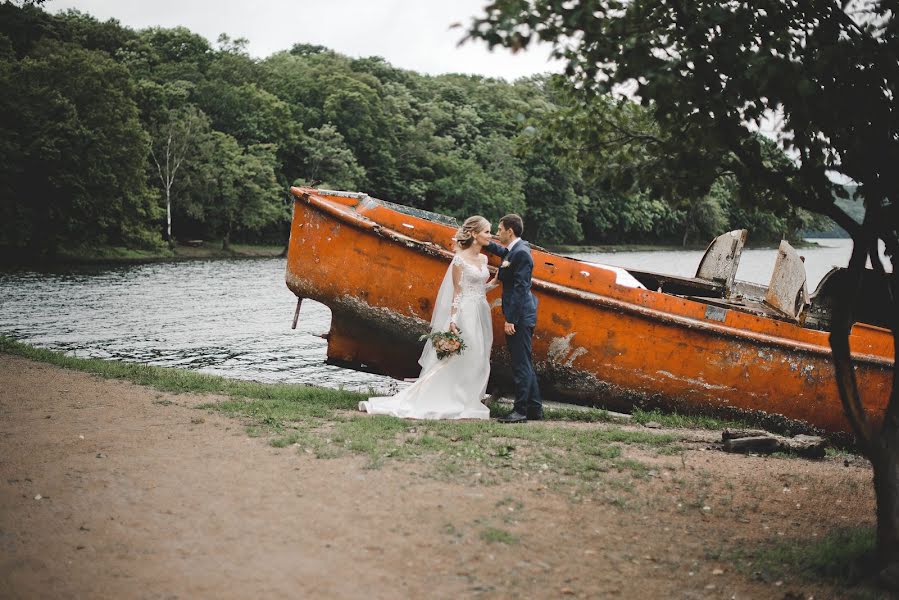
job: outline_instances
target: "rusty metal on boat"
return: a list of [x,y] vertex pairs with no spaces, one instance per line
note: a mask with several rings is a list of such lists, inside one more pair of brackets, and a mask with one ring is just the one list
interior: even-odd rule
[[[735,276],[746,234],[743,230],[720,235],[709,247],[694,277],[679,277],[596,265],[534,247],[533,289],[539,299],[538,320],[533,342],[535,364],[545,398],[622,410],[637,407],[733,417],[745,416],[782,430],[827,432],[841,435],[849,432],[835,383],[827,330],[826,287],[837,275],[830,273],[811,296],[807,292],[801,259],[786,242],[782,243],[769,287],[738,281]],[[327,354],[329,363],[386,374],[399,379],[418,376],[419,335],[427,332],[435,293],[452,256],[450,239],[457,225],[453,219],[371,198],[367,194],[296,187],[285,282],[299,299],[309,298],[327,305],[332,312]],[[882,419],[890,389],[894,357],[892,334],[877,323],[886,322],[874,307],[866,321],[854,324],[850,342],[861,397],[873,421]],[[498,288],[487,295],[495,317],[491,383],[496,390],[510,383]],[[498,258],[490,256],[491,269],[499,265]]]

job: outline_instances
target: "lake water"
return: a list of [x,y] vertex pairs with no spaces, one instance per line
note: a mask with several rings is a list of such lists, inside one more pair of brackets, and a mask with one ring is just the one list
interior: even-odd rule
[[[326,341],[317,336],[330,328],[330,309],[309,299],[304,302],[296,331],[290,328],[297,299],[284,283],[285,259],[237,259],[68,268],[64,271],[13,270],[0,272],[0,333],[30,344],[83,357],[125,360],[160,366],[185,368],[229,377],[267,382],[302,383],[391,393],[398,384],[389,378],[325,365]],[[703,251],[661,251],[577,254],[576,258],[646,271],[693,276]],[[817,240],[821,247],[803,248],[810,292],[832,266],[846,266],[852,248],[850,239]],[[767,284],[774,264],[776,249],[751,249],[742,253],[737,279]]]

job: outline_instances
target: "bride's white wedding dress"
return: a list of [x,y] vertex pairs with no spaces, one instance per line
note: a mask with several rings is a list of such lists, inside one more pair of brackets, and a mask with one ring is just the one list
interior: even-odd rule
[[425,342],[425,347],[419,362],[422,366],[420,377],[413,384],[391,397],[374,397],[359,403],[359,409],[370,413],[417,419],[489,419],[489,410],[481,401],[485,394],[490,368],[490,354],[493,338],[491,311],[486,299],[486,283],[489,276],[486,256],[479,255],[480,265],[474,265],[456,254],[449,268],[439,291],[431,323],[431,331],[446,331],[449,327],[453,298],[452,265],[461,265],[461,292],[456,300],[456,324],[465,343],[465,348],[461,353],[439,360],[429,340]]

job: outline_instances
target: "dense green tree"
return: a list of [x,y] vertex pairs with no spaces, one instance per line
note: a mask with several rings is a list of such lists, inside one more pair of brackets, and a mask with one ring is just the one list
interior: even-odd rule
[[118,21],[113,19],[103,22],[87,14],[74,10],[68,10],[56,16],[56,21],[59,27],[59,34],[62,40],[76,44],[84,49],[104,51],[113,57],[121,49],[138,38],[138,34],[134,31],[121,25]]
[[728,206],[730,198],[728,190],[720,179],[710,187],[708,194],[696,201],[689,203],[684,212],[682,245],[686,246],[691,235],[698,235],[701,241],[707,241],[724,232],[728,224]]
[[199,84],[205,80],[207,71],[214,58],[214,51],[206,39],[182,27],[172,29],[152,28],[140,31],[136,39],[128,41],[117,53],[119,59],[126,64],[134,76],[139,79],[148,79],[161,83],[181,80]]
[[[749,228],[751,241],[776,242],[784,237],[794,238],[805,221],[787,218],[788,213],[794,213],[782,195],[775,199],[772,192],[754,187],[747,192],[733,176],[721,152],[692,150],[688,157],[675,151],[679,142],[659,127],[650,110],[627,98],[616,100],[607,95],[587,96],[565,88],[563,78],[552,77],[547,84],[556,108],[544,112],[535,123],[542,139],[553,146],[557,156],[578,172],[588,189],[597,187],[602,193],[592,194],[582,214],[589,239],[613,242],[676,241],[672,233],[679,231],[679,241],[704,243],[729,228]],[[766,159],[779,164],[789,164],[787,156],[770,140],[758,137]],[[760,207],[755,194],[766,193],[765,209]],[[756,218],[742,223],[739,217],[752,213]],[[595,207],[588,206],[593,202],[605,203]],[[662,206],[658,200],[665,200],[670,206]],[[694,164],[703,164],[703,169],[696,169]]]
[[586,191],[579,218],[587,239],[600,241],[604,243],[621,244],[662,242],[673,243],[681,240],[678,234],[682,235],[683,211],[676,210],[669,203],[634,189],[627,193],[593,188]]
[[276,157],[274,144],[255,144],[243,149],[234,138],[222,132],[211,131],[203,146],[208,154],[208,196],[211,201],[205,212],[205,220],[214,234],[222,237],[222,248],[228,251],[233,234],[239,231],[257,231],[286,217],[281,199],[282,192],[275,176]]
[[494,222],[505,213],[512,212],[523,212],[524,198],[521,188],[510,187],[506,182],[492,177],[478,162],[455,152],[446,156],[438,162],[438,168],[442,175],[430,186],[428,207],[437,212],[454,216],[460,219],[479,214]]
[[538,243],[546,244],[572,242],[577,242],[583,239],[582,227],[577,219],[584,200],[576,191],[576,180],[573,172],[557,159],[555,155],[544,146],[528,145],[525,150],[523,169],[527,173],[524,185],[524,209],[523,214],[528,230],[528,238]]
[[307,154],[305,168],[302,173],[303,178],[301,182],[310,183],[318,181],[321,186],[332,189],[345,189],[349,190],[358,189],[365,176],[365,172],[358,164],[350,148],[348,148],[342,136],[332,124],[326,124],[319,128],[312,128],[305,137],[303,144]]
[[206,74],[208,79],[226,82],[236,86],[249,83],[259,83],[261,73],[256,60],[250,57],[246,49],[249,40],[242,38],[233,39],[223,32],[217,39],[217,49],[214,60],[210,65]]
[[15,57],[21,58],[30,52],[34,44],[45,37],[59,39],[59,28],[54,18],[37,7],[28,5],[21,7],[9,1],[4,1],[0,6],[0,33],[6,37]]
[[[896,104],[899,80],[899,10],[895,0],[792,2],[765,0],[754,3],[662,0],[569,0],[495,0],[470,28],[470,36],[517,49],[539,39],[554,44],[555,54],[566,61],[569,83],[588,98],[626,86],[648,108],[666,137],[679,142],[667,147],[688,170],[682,171],[693,198],[707,194],[715,179],[705,174],[713,166],[735,174],[745,197],[755,197],[757,204],[784,202],[829,216],[852,235],[855,245],[849,265],[849,282],[836,300],[830,339],[841,398],[859,446],[873,464],[877,502],[877,543],[884,580],[899,589],[899,419],[899,375],[894,364],[893,385],[881,427],[874,428],[860,401],[850,355],[849,336],[866,260],[887,280],[888,290],[883,301],[892,306],[894,345],[899,355],[899,278],[894,267],[887,275],[877,247],[882,242],[893,262],[899,251],[899,111]],[[771,115],[781,116],[781,141],[795,159],[788,161],[769,161],[755,131]],[[829,172],[853,179],[866,205],[863,223],[855,223],[833,200],[845,192],[828,177]]]
[[212,80],[201,84],[198,91],[198,103],[209,116],[214,128],[227,133],[244,145],[263,143],[280,143],[289,146],[295,143],[295,128],[287,104],[272,94],[251,83],[234,86],[226,82]]
[[[370,73],[353,71],[351,60],[329,51],[304,51],[297,53],[279,53],[264,61],[262,67],[265,72],[261,85],[289,105],[294,124],[306,132],[329,124],[336,128],[356,158],[356,162],[365,170],[366,178],[362,185],[367,189],[401,203],[404,199],[396,195],[404,189],[398,177],[396,155],[402,146],[396,138],[396,131],[408,131],[408,124],[397,120],[397,114],[384,86]],[[298,170],[308,163],[305,150],[298,145],[295,150],[284,154],[284,164]],[[292,180],[298,176],[294,173],[287,179]]]
[[393,129],[385,111],[385,103],[382,96],[383,90],[378,81],[368,74],[355,74],[348,75],[332,75],[325,86],[325,95],[322,107],[322,116],[325,121],[333,124],[353,149],[358,161],[367,173],[367,186],[371,189],[383,189],[388,192],[392,183],[397,181],[396,173],[397,165],[394,153],[396,142]]
[[28,56],[18,61],[12,60],[8,43],[1,73],[6,78],[1,108],[4,113],[0,162],[2,245],[30,248],[34,254],[53,254],[61,244],[104,243],[141,245],[157,243],[158,239],[149,226],[159,215],[145,184],[147,137],[140,124],[129,73],[103,53],[49,39],[37,42]]
[[[216,131],[234,139],[242,156],[258,145],[274,144],[275,176],[283,191],[293,182],[322,179],[329,186],[357,189],[385,199],[463,217],[477,211],[492,219],[512,210],[525,215],[531,237],[545,244],[588,241],[682,241],[688,225],[704,224],[688,235],[697,242],[711,233],[722,210],[730,220],[758,224],[751,239],[759,240],[793,231],[808,220],[780,196],[735,177],[726,195],[707,195],[715,182],[733,172],[732,158],[719,148],[697,144],[687,160],[678,150],[684,138],[660,121],[652,106],[580,95],[544,76],[509,82],[473,75],[428,76],[395,68],[379,57],[348,58],[321,46],[302,44],[259,61],[246,53],[246,41],[223,35],[213,44],[185,28],[134,30],[75,11],[50,16],[38,6],[0,3],[1,75],[12,93],[18,89],[19,68],[37,61],[46,44],[55,43],[96,53],[135,94],[141,114],[133,135],[145,137],[145,177],[132,188],[148,196],[144,231],[163,231],[158,210],[169,208],[172,236],[198,238],[223,235],[211,212],[215,205],[208,185],[216,168],[210,149]],[[2,180],[3,202],[10,215],[22,213],[25,205],[12,199],[12,186],[37,175],[14,157]],[[35,124],[5,122],[0,148],[9,157],[19,156],[21,139],[34,139]],[[73,187],[94,185],[71,162],[55,166],[67,172]],[[98,227],[76,227],[71,236],[113,239]],[[38,114],[36,107],[13,106],[8,115]],[[708,166],[698,186],[691,159]],[[236,235],[253,240],[254,229],[236,227]],[[68,95],[48,82],[43,93]],[[743,202],[767,194],[765,204]],[[98,115],[93,126],[98,132],[106,125]],[[68,242],[70,233],[63,231],[57,238]],[[603,126],[605,138],[593,135]]]

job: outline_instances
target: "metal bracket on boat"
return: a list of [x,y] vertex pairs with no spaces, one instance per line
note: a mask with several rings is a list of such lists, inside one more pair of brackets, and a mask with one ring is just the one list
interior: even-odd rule
[[303,298],[298,296],[297,304],[295,312],[292,323],[291,329],[296,329],[297,324]]
[[724,297],[728,297],[733,286],[742,250],[745,244],[748,234],[747,229],[741,229],[728,232],[718,236],[711,242],[699,264],[695,277],[723,284],[724,288]]
[[795,320],[799,318],[809,301],[806,283],[806,273],[803,259],[786,240],[782,240],[779,248],[777,257],[768,288],[764,298],[765,303]]
[[724,322],[728,311],[725,308],[712,305],[707,305],[705,312],[705,318],[711,320],[720,322]]

